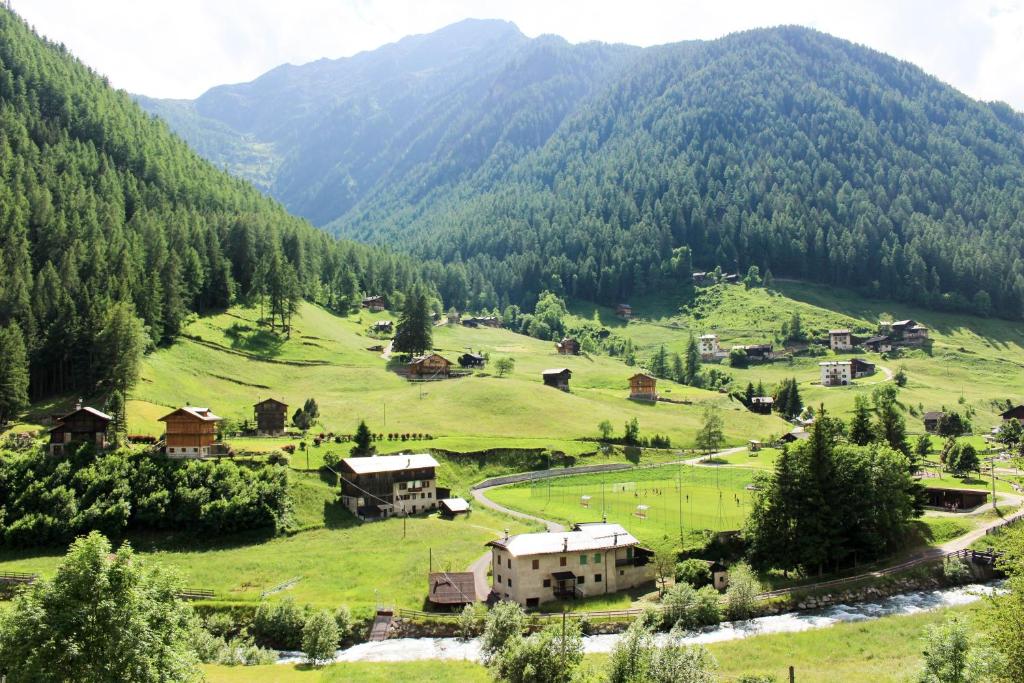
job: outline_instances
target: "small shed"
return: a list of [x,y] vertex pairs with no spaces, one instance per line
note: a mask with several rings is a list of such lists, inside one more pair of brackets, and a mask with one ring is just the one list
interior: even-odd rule
[[438,353],[430,353],[414,358],[409,365],[409,372],[410,376],[421,378],[424,377],[448,377],[452,363]]
[[477,368],[482,367],[486,364],[486,357],[481,354],[465,353],[458,360],[460,366],[464,368],[477,367]]
[[709,567],[712,577],[712,584],[717,591],[723,591],[728,588],[729,582],[728,568],[720,561],[716,561],[711,563]]
[[429,574],[428,599],[431,604],[442,606],[462,606],[476,601],[475,576],[473,572],[434,572]]
[[365,297],[361,300],[361,306],[373,312],[379,312],[385,310],[387,307],[386,297],[378,295],[374,295]]
[[288,404],[273,398],[268,398],[254,404],[254,417],[257,427],[257,434],[265,436],[277,436],[284,433],[287,421]]
[[657,401],[657,396],[656,386],[657,380],[653,375],[645,373],[638,373],[629,378],[630,388],[630,398],[636,400]]
[[546,386],[550,386],[565,391],[569,391],[569,382],[572,372],[567,368],[557,368],[545,370],[541,373],[543,382]]
[[938,433],[940,424],[945,415],[945,413],[941,411],[930,411],[923,414],[923,421],[925,432],[934,434]]
[[962,511],[969,511],[987,503],[989,494],[986,490],[955,489],[951,488],[925,488],[926,507],[942,509],[955,512]]
[[580,351],[580,345],[578,341],[570,337],[566,337],[556,343],[556,349],[559,354],[564,355],[579,355]]
[[774,404],[774,398],[769,396],[754,396],[751,400],[751,404],[749,409],[753,412],[761,414],[771,414]]
[[376,322],[371,326],[371,330],[375,333],[382,334],[389,334],[393,332],[393,322],[390,320],[381,320]]
[[631,319],[632,315],[632,310],[631,305],[624,303],[619,303],[616,308],[616,315],[625,319]]
[[851,364],[851,372],[853,378],[860,378],[869,376],[875,374],[875,364],[861,358],[852,358],[850,362]]
[[467,514],[470,510],[469,502],[459,496],[454,498],[446,498],[438,501],[439,507],[442,515],[449,517],[454,517],[460,514]]
[[751,453],[759,452],[762,446],[761,441],[752,439],[748,441],[748,451]]

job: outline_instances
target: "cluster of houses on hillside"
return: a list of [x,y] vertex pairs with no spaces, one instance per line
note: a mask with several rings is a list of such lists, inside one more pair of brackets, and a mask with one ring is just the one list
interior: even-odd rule
[[911,319],[892,322],[881,322],[877,334],[866,337],[859,337],[855,335],[848,329],[835,329],[829,330],[829,347],[836,352],[850,351],[859,346],[871,351],[879,353],[886,353],[897,347],[904,346],[920,346],[927,342],[929,331],[927,327]]
[[718,334],[709,333],[701,336],[699,342],[699,350],[702,361],[707,362],[719,362],[728,357],[731,350],[738,349],[745,351],[749,360],[757,362],[776,360],[776,353],[772,344],[766,343],[734,346],[727,349],[721,346]]

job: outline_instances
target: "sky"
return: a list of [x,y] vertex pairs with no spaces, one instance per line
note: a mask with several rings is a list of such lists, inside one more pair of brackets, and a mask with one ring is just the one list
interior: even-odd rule
[[1024,112],[1024,0],[722,0],[586,0],[9,0],[11,6],[41,33],[65,46],[119,88],[155,97],[193,98],[215,85],[248,81],[277,65],[343,57],[374,48],[412,34],[427,33],[465,18],[498,18],[513,21],[526,35],[557,34],[574,43],[594,40],[647,46],[692,39],[713,39],[739,30],[784,24],[797,24],[812,27],[912,62],[976,99],[1005,101]]

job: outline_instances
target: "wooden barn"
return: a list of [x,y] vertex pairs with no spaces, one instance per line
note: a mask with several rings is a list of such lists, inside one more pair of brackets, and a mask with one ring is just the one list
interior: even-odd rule
[[371,327],[371,331],[377,334],[389,334],[393,332],[393,322],[390,320],[382,320],[380,321],[376,321]]
[[542,372],[542,380],[545,385],[565,391],[569,391],[569,381],[571,378],[571,371],[566,368],[555,368],[546,370]]
[[632,315],[632,309],[630,304],[621,303],[616,306],[616,315],[627,320],[631,319]]
[[166,425],[165,440],[165,451],[169,458],[196,458],[216,455],[222,451],[217,441],[217,424],[221,419],[206,408],[186,406],[160,418]]
[[377,312],[384,311],[387,307],[387,299],[383,296],[376,295],[362,298],[361,306],[372,312]]
[[383,518],[398,514],[413,514],[437,508],[436,473],[437,461],[428,454],[399,455],[344,458],[340,464],[342,505],[361,518]]
[[774,398],[769,396],[755,396],[751,398],[751,402],[749,409],[753,412],[766,415],[771,414],[774,406]]
[[556,343],[556,349],[559,354],[564,355],[579,355],[580,351],[580,345],[578,341],[570,337],[566,337]]
[[87,443],[91,443],[98,449],[107,448],[107,429],[112,418],[104,413],[91,407],[83,407],[80,402],[73,411],[56,419],[56,424],[49,431],[49,455],[62,455],[69,446]]
[[875,364],[861,358],[855,357],[851,359],[851,372],[853,379],[867,377],[874,374],[876,370]]
[[657,396],[656,385],[657,379],[653,376],[646,373],[638,373],[629,378],[630,388],[630,398],[636,400],[657,401]]
[[254,418],[256,425],[257,434],[261,436],[278,436],[284,434],[287,422],[288,404],[272,398],[268,398],[254,404]]
[[486,363],[486,357],[481,354],[465,353],[458,360],[460,366],[464,368],[483,367]]
[[1001,414],[1001,418],[1004,420],[1009,420],[1015,418],[1024,423],[1024,404],[1021,404],[1009,409]]
[[409,365],[409,376],[419,378],[427,378],[448,377],[452,366],[451,361],[436,353],[430,353],[414,358]]
[[453,518],[458,515],[463,514],[468,514],[470,510],[469,502],[459,496],[454,498],[441,498],[439,501],[439,507],[442,515],[446,517]]
[[475,576],[473,572],[434,572],[429,574],[429,580],[428,599],[431,604],[439,606],[461,607],[476,601]]

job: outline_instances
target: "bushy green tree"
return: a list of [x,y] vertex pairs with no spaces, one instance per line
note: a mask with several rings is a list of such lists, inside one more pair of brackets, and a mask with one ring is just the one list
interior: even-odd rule
[[709,404],[705,407],[700,427],[695,438],[695,447],[707,453],[718,450],[725,442],[724,431],[724,421],[717,407]]
[[526,638],[517,635],[508,640],[489,662],[498,679],[510,683],[568,683],[574,679],[576,670],[583,659],[583,641],[579,623],[573,619],[564,626],[550,626]]
[[332,661],[339,642],[339,631],[334,616],[326,610],[318,610],[309,615],[302,628],[302,648],[308,663],[314,666],[320,666]]
[[712,580],[710,569],[708,563],[703,560],[691,558],[678,563],[676,567],[675,579],[677,583],[685,583],[695,588],[699,588],[710,584]]
[[136,556],[127,544],[115,551],[101,534],[94,532],[73,542],[51,579],[39,580],[16,598],[9,614],[0,620],[0,672],[5,672],[10,683],[79,681],[85,683],[104,683],[118,679],[157,683],[202,680],[193,648],[193,637],[199,627],[191,608],[176,596],[181,583],[170,574]]
[[515,360],[510,357],[503,357],[496,359],[494,366],[498,376],[503,377],[513,371],[515,367]]
[[305,610],[297,605],[290,596],[280,600],[262,600],[255,611],[252,624],[252,632],[258,641],[274,647],[286,649],[297,649],[303,646],[303,631],[307,621],[307,616]]
[[731,620],[748,619],[756,613],[757,597],[762,591],[761,585],[755,574],[749,565],[745,563],[738,563],[729,568],[729,583],[726,593],[726,613]]
[[501,601],[495,605],[487,616],[480,645],[481,654],[485,662],[490,662],[511,641],[521,637],[525,627],[525,615],[520,605],[510,601]]

